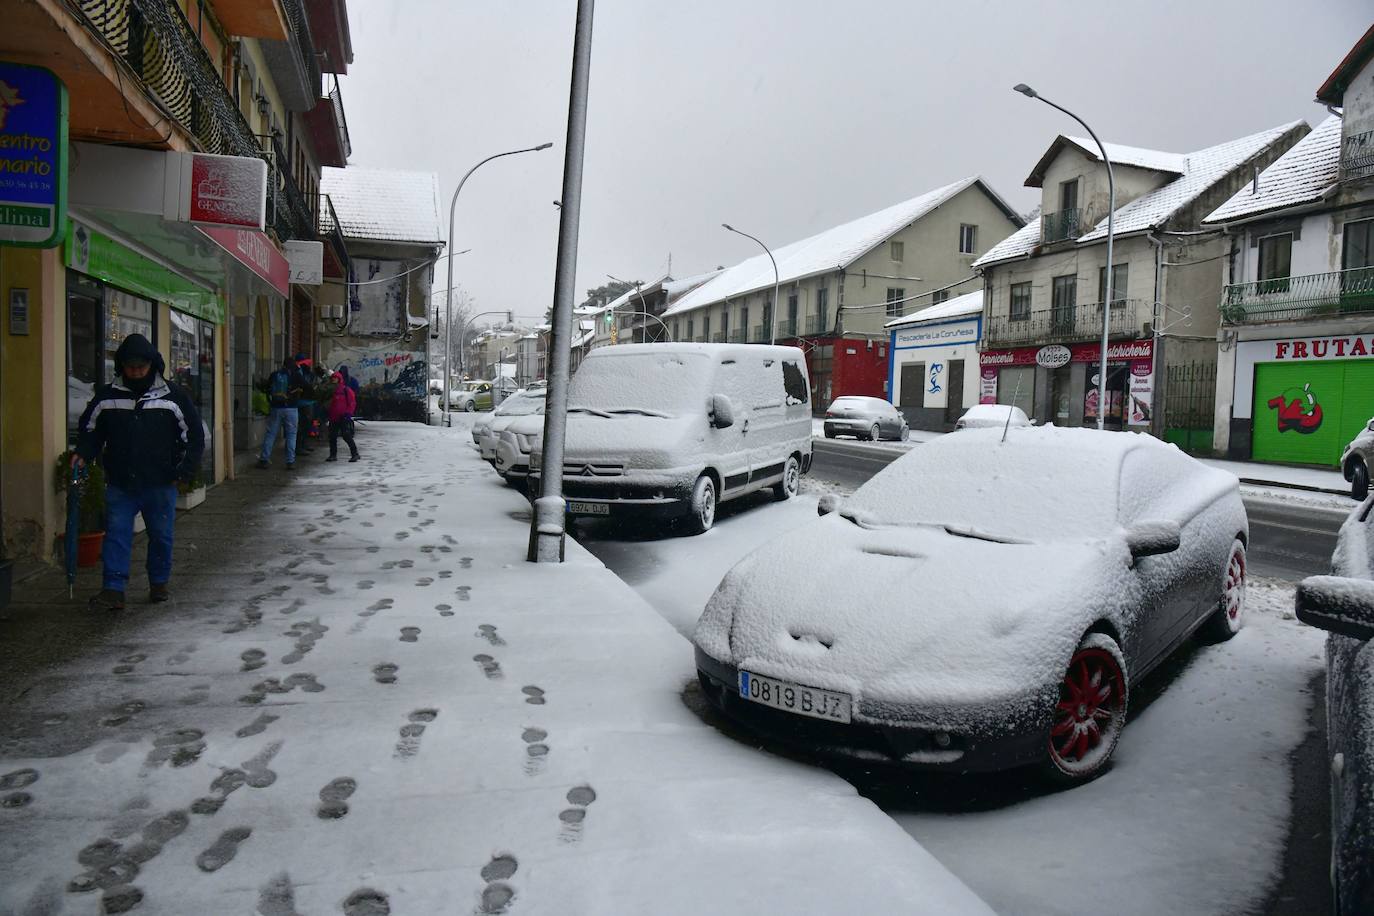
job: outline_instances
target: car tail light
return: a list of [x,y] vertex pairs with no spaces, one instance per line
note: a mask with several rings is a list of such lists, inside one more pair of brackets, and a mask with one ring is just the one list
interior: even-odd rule
[[828,419],[833,417],[834,415],[829,411],[827,411],[824,416]]

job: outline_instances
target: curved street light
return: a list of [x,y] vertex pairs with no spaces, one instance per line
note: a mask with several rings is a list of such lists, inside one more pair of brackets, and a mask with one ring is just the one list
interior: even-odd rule
[[[658,322],[663,329],[666,336],[667,342],[673,342],[671,331],[661,317],[648,311],[646,302],[641,291],[642,284],[636,280],[633,284],[640,301],[641,310],[627,313],[633,315],[638,315],[652,318]],[[607,278],[618,283],[629,285],[629,281],[624,281],[612,275],[606,274]],[[648,342],[646,333],[644,342]]]
[[[469,170],[460,181],[451,199],[448,240],[448,244],[452,246],[454,235],[454,220],[457,199],[466,181],[479,167],[495,159],[522,153],[544,150],[553,147],[550,141],[537,146],[499,153],[481,160]],[[445,353],[445,372],[447,376],[447,360],[452,352],[451,345],[451,298],[453,286],[453,260],[451,256],[448,260],[446,290]],[[449,380],[445,378],[445,405],[444,418],[446,427],[452,425],[447,396]]]
[[[1114,294],[1113,255],[1115,198],[1112,164],[1102,143],[1094,131],[1082,118],[1065,108],[1043,97],[1025,83],[1018,83],[1012,90],[1032,99],[1037,99],[1073,118],[1088,132],[1098,147],[1106,167],[1109,187],[1109,202],[1106,249],[1105,294],[1102,306],[1103,321],[1099,371],[1097,429],[1104,429],[1107,409],[1106,394],[1106,380],[1108,371],[1109,323],[1110,306]],[[1122,424],[1124,429],[1126,404],[1123,398],[1122,411]]]
[[776,321],[778,305],[778,298],[779,276],[776,262],[770,250],[760,239],[734,228],[728,224],[722,223],[722,228],[750,239],[760,245],[767,255],[772,265],[775,278],[772,306],[770,312],[769,344],[774,344],[776,340]]

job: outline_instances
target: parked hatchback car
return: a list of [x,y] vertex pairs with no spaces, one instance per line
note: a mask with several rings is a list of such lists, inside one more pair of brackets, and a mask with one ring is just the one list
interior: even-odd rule
[[[713,526],[718,503],[769,488],[781,500],[795,495],[811,461],[812,426],[807,369],[804,353],[793,347],[737,344],[655,343],[605,347],[589,352],[570,383],[562,486],[570,516],[635,516],[682,520],[697,534]],[[535,442],[531,457],[536,475],[540,449]]]
[[1369,495],[1370,470],[1374,465],[1374,419],[1371,419],[1363,430],[1345,447],[1340,460],[1340,466],[1345,478],[1352,486],[1352,498],[1361,502]]
[[956,430],[994,427],[1000,429],[1008,426],[1015,427],[1027,427],[1033,425],[1021,408],[1012,405],[996,404],[980,404],[969,407],[956,423]]
[[861,396],[842,396],[833,400],[824,415],[823,430],[825,438],[834,438],[841,435],[852,435],[861,440],[876,441],[881,439],[908,440],[910,433],[906,420],[893,404],[880,398]]
[[1369,843],[1374,834],[1374,644],[1374,500],[1367,499],[1351,513],[1340,529],[1331,575],[1307,578],[1298,587],[1296,599],[1298,619],[1329,632],[1326,649],[1327,673],[1327,739],[1331,778],[1331,876],[1336,912],[1345,916],[1374,913],[1374,862]]
[[496,445],[499,435],[515,418],[530,415],[542,415],[546,396],[546,389],[542,388],[520,390],[502,402],[490,416],[476,420],[472,428],[472,437],[480,452],[483,459],[492,462],[495,458]]
[[492,384],[487,381],[465,381],[449,393],[449,409],[468,412],[492,409],[494,401],[493,396]]
[[[968,772],[1035,764],[1057,782],[1080,783],[1102,772],[1125,725],[1131,689],[1199,627],[1224,640],[1243,625],[1248,523],[1235,478],[1144,434],[1042,427],[975,431],[936,439],[889,465],[834,511],[760,548],[729,571],[709,601],[694,633],[698,674],[706,695],[727,714],[764,733],[838,755]],[[858,603],[852,597],[857,582],[884,582]]]

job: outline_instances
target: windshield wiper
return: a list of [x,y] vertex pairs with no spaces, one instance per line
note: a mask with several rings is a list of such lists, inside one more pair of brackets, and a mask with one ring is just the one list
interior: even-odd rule
[[659,418],[669,418],[672,416],[662,412],[639,408],[623,408],[609,411],[609,413],[618,415],[631,414],[635,414]]
[[963,527],[948,525],[939,525],[949,535],[1003,544],[1028,544],[1032,542],[1022,539],[992,534],[972,527]]
[[587,407],[579,406],[566,408],[568,413],[585,413],[604,418],[610,418],[610,414],[602,411]]

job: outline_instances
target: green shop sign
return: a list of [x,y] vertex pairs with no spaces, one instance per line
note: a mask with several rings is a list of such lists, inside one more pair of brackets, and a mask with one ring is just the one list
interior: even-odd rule
[[68,124],[68,99],[66,87],[54,74],[45,69],[0,61],[0,243],[29,247],[52,248],[61,242],[66,224]]
[[70,220],[67,230],[65,249],[65,263],[70,268],[150,299],[167,303],[182,311],[217,324],[223,324],[225,317],[224,306],[218,294],[192,282],[139,253],[76,220]]

